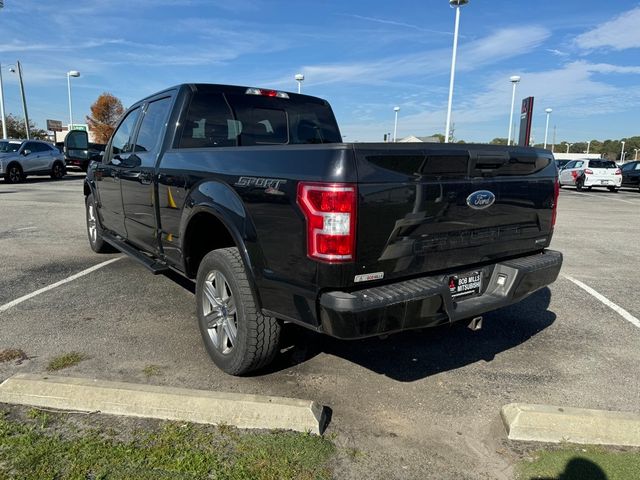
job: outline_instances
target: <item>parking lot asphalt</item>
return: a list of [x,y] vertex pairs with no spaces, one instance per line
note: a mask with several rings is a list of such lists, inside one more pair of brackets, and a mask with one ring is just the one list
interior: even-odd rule
[[[274,395],[312,399],[330,407],[333,414],[326,433],[334,433],[337,444],[354,454],[336,466],[336,478],[399,478],[477,479],[512,478],[513,454],[506,448],[499,420],[500,406],[512,402],[538,403],[613,410],[639,411],[640,383],[636,368],[640,361],[640,329],[565,277],[569,276],[588,285],[634,317],[640,318],[640,301],[637,292],[640,227],[640,192],[628,190],[617,193],[593,190],[582,194],[568,187],[561,190],[558,219],[552,247],[565,253],[563,272],[556,283],[519,304],[484,315],[484,328],[475,333],[459,325],[354,342],[338,341],[291,326],[285,330],[284,349],[272,367],[253,376],[238,379],[221,373],[208,359],[197,329],[194,298],[188,286],[166,276],[154,276],[126,257],[78,279],[42,293],[0,313],[0,349],[20,348],[30,357],[25,362],[0,364],[0,382],[16,372],[44,372],[52,357],[75,350],[89,358],[61,374],[182,387]],[[85,229],[82,176],[76,173],[57,183],[44,178],[17,185],[0,184],[0,307],[13,300],[120,254],[96,255],[89,249]]]

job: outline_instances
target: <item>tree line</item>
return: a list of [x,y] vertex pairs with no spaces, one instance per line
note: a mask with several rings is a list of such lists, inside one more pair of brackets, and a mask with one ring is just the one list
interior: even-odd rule
[[[571,143],[564,141],[554,144],[556,145],[547,144],[547,148],[557,153],[578,153],[580,154],[587,153],[587,148],[590,154],[599,154],[606,158],[614,160],[621,160],[622,148],[622,143],[624,140],[625,160],[633,160],[636,156],[636,149],[640,155],[640,136],[635,136],[631,137],[616,140],[608,139],[603,141],[595,139],[591,140],[590,145],[588,141]],[[507,138],[498,137],[491,140],[490,144],[503,145],[507,144]],[[537,143],[532,145],[541,149],[545,146],[541,143]]]

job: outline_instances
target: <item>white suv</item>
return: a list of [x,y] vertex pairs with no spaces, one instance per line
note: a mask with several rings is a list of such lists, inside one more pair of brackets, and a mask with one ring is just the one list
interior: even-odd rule
[[585,159],[583,160],[575,160],[567,163],[559,173],[559,181],[560,187],[565,186],[575,186],[578,191],[585,189],[591,190],[592,187],[606,187],[611,191],[615,192],[620,188],[622,181],[622,176],[621,169],[612,160],[598,159]]
[[0,140],[0,176],[4,176],[6,183],[16,183],[22,181],[29,175],[49,175],[54,179],[61,179],[66,173],[66,168],[63,154],[57,148],[46,142],[41,141],[29,140],[24,141],[18,140]]

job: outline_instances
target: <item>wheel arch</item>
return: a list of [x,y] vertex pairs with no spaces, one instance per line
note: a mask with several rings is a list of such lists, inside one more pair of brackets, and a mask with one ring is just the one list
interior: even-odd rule
[[[223,204],[216,202],[210,197],[203,197],[199,194],[188,197],[181,224],[181,249],[184,273],[190,278],[195,278],[201,261],[208,252],[220,248],[237,247],[245,269],[257,305],[262,305],[256,279],[257,270],[262,263],[261,255],[257,253],[259,249],[253,247],[256,243],[255,232],[242,203],[238,197],[234,205]],[[216,189],[223,188],[229,189],[217,185]],[[229,199],[228,193],[224,198]]]

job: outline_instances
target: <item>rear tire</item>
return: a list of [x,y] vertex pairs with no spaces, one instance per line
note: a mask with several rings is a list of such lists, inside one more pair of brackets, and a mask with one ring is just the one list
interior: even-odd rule
[[66,170],[64,165],[60,162],[55,162],[52,167],[51,173],[50,174],[51,178],[55,180],[59,180],[63,178],[66,174]]
[[577,192],[578,191],[582,191],[584,187],[584,181],[581,179],[577,179],[575,184]]
[[608,190],[614,193],[617,193],[619,189],[618,187],[608,187]]
[[205,255],[198,268],[196,288],[197,316],[200,330],[207,352],[218,368],[231,375],[242,375],[265,366],[273,360],[278,351],[281,327],[277,319],[263,315],[256,305],[240,254],[236,247],[214,250]]
[[14,184],[23,181],[25,177],[23,171],[21,167],[18,163],[13,163],[8,165],[5,175],[5,182]]
[[111,245],[105,242],[102,235],[103,231],[98,218],[97,210],[93,194],[90,194],[86,199],[86,213],[87,233],[91,249],[97,253],[112,253],[116,251]]

